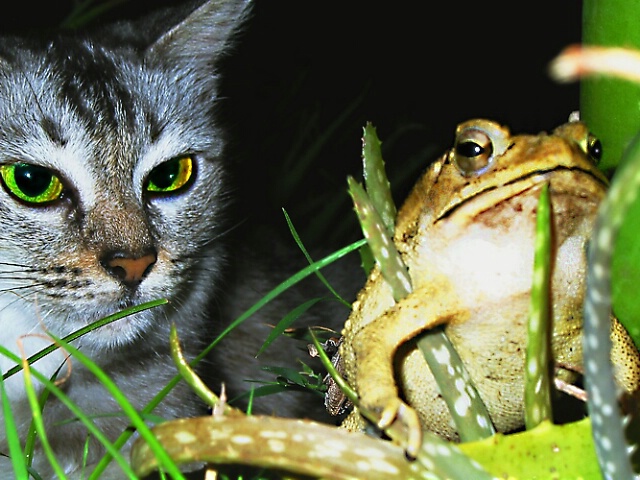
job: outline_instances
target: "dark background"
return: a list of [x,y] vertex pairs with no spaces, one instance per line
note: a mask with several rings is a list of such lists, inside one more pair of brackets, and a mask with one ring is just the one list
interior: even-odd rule
[[[545,72],[549,61],[566,45],[580,41],[581,2],[545,0],[522,3],[511,9],[503,2],[421,2],[389,2],[273,0],[257,0],[252,17],[223,67],[222,95],[225,99],[224,117],[231,128],[233,158],[242,179],[240,192],[247,211],[284,226],[280,207],[285,207],[299,226],[311,237],[341,241],[356,234],[346,190],[346,174],[360,176],[360,137],[365,121],[373,122],[383,143],[383,151],[398,203],[426,165],[451,144],[455,124],[473,117],[488,117],[509,125],[514,132],[534,132],[551,129],[566,120],[570,112],[578,108],[578,86],[554,84]],[[72,9],[72,2],[59,2],[12,4],[12,12],[3,12],[0,24],[4,30],[43,29],[60,25]],[[138,16],[153,8],[179,2],[130,0],[101,15],[96,24],[115,19]]]

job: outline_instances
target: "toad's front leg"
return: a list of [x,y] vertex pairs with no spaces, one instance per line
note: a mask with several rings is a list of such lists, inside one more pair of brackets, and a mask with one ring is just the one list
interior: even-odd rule
[[[398,348],[404,343],[424,331],[453,320],[464,321],[468,315],[467,311],[455,306],[458,302],[444,301],[451,298],[447,295],[437,294],[434,288],[416,290],[376,319],[360,328],[356,328],[352,325],[345,335],[342,347],[348,381],[357,391],[361,408],[379,414],[378,427],[384,429],[398,421],[407,438],[403,442],[408,456],[415,457],[421,445],[422,431],[416,411],[400,399],[394,375],[394,356]],[[349,322],[358,321],[352,317]]]

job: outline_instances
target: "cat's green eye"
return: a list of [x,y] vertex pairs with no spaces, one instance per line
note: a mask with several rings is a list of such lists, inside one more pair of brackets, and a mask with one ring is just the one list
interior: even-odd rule
[[178,157],[160,164],[151,171],[148,177],[148,182],[146,188],[149,192],[158,193],[168,193],[176,191],[187,185],[193,174],[193,161],[188,155],[183,157]]
[[9,192],[22,201],[33,204],[42,204],[58,200],[61,196],[64,190],[64,186],[60,179],[49,169],[44,167],[25,163],[17,163],[13,164],[0,166],[0,176],[5,187]]

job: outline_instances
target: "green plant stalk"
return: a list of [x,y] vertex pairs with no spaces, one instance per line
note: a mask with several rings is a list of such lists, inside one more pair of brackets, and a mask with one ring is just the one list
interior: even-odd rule
[[[436,476],[418,463],[406,461],[402,448],[392,443],[361,434],[356,435],[343,429],[307,420],[262,416],[204,417],[180,419],[162,424],[154,428],[154,432],[178,463],[189,463],[196,459],[212,464],[232,464],[273,469],[307,478],[320,478],[336,480],[347,480],[365,477],[370,480],[413,479],[437,480]],[[157,461],[143,443],[136,443],[132,453],[132,463],[137,473],[143,477],[157,469]],[[479,478],[473,476],[459,478]]]
[[[171,356],[181,376],[196,394],[210,407],[215,407],[220,401],[219,397],[209,389],[189,364],[181,349],[176,327],[174,322],[171,327],[170,336]],[[229,409],[231,407],[225,406]]]
[[[601,169],[609,171],[616,167],[631,140],[640,129],[640,116],[637,108],[640,103],[640,85],[624,80],[614,78],[592,77],[581,80],[580,107],[581,118],[601,141],[604,148]],[[640,48],[640,29],[637,22],[640,17],[640,2],[625,0],[583,0],[583,26],[582,39],[584,44],[589,45],[614,46]]]
[[[457,428],[461,442],[469,442],[481,440],[490,437],[496,433],[487,409],[455,348],[440,326],[418,336],[417,344],[430,369]],[[451,369],[443,368],[438,358],[445,351],[450,359]],[[461,397],[454,393],[458,391],[460,380],[467,397]]]
[[[306,267],[276,287],[234,321],[206,348],[189,364],[195,366],[199,362],[231,331],[284,291],[325,266],[360,248],[367,243],[365,240],[359,240],[345,247]],[[140,413],[144,416],[150,414],[175,386],[182,378],[178,373],[143,409]],[[111,461],[111,456],[107,453],[100,461],[94,470],[91,479],[97,479]],[[132,431],[124,431],[113,444],[118,449],[122,447],[132,435]]]
[[[58,400],[60,400],[85,426],[91,435],[93,435],[107,450],[114,457],[125,473],[131,478],[135,478],[133,472],[124,458],[120,453],[88,416],[80,409],[51,381],[45,376],[35,369],[31,367],[30,372],[39,382],[43,384],[44,388],[54,394]],[[21,360],[17,355],[0,345],[0,354],[9,358],[18,364]]]
[[[640,84],[611,76],[593,74],[581,80],[580,110],[582,118],[603,144],[603,158],[599,166],[608,173],[620,162],[624,162],[623,153],[640,128]],[[612,283],[613,309],[615,314],[634,340],[636,346],[640,347],[640,302],[636,301],[636,292],[640,277],[640,202],[635,202],[628,210],[617,239],[612,261]],[[640,3],[632,0],[584,0],[583,5],[583,44],[640,49],[640,30],[637,25],[640,14]]]
[[620,412],[618,407],[617,390],[610,355],[612,343],[610,337],[611,291],[611,264],[612,252],[616,237],[630,207],[636,203],[640,189],[640,136],[636,136],[626,153],[627,158],[617,172],[607,195],[600,206],[587,254],[587,286],[584,310],[584,333],[583,352],[585,360],[585,372],[587,392],[590,400],[587,404],[592,423],[594,441],[604,478],[627,479],[635,478],[629,455]]
[[533,279],[531,294],[531,304],[528,325],[527,345],[525,359],[525,425],[527,429],[532,429],[543,421],[552,419],[551,401],[550,370],[550,307],[549,302],[551,293],[550,288],[551,264],[551,208],[548,183],[544,185],[539,198],[537,210]]

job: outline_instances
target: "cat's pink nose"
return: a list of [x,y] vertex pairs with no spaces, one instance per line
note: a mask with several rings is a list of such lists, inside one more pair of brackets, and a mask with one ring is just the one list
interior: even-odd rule
[[103,265],[109,274],[123,283],[130,286],[137,286],[148,274],[157,260],[156,253],[150,253],[137,258],[123,255],[114,254],[107,260],[103,261]]

